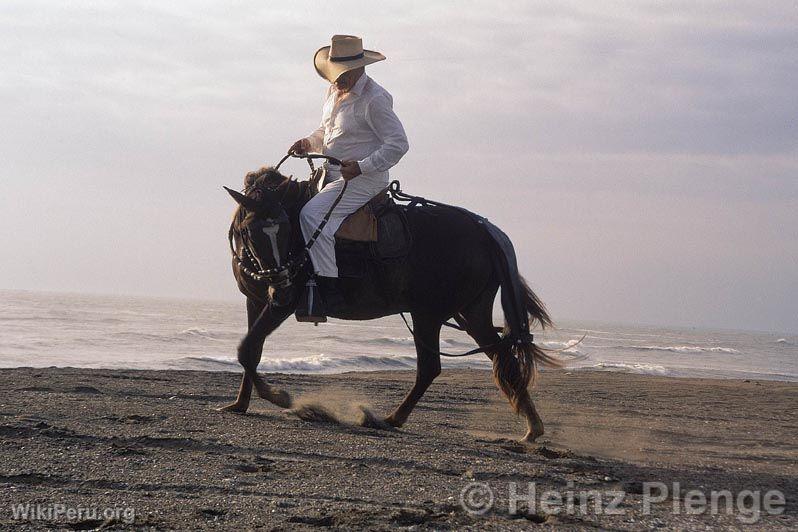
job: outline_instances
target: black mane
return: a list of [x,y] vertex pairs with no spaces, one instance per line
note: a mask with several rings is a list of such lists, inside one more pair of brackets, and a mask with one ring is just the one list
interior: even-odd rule
[[293,181],[293,179],[282,174],[277,170],[270,166],[265,166],[258,170],[247,173],[244,180],[244,186],[246,191],[256,188],[264,190],[276,189],[286,185],[289,182]]

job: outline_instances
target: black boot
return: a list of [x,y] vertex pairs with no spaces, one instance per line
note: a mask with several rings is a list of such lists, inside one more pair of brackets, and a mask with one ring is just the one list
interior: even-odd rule
[[311,277],[306,284],[304,291],[294,314],[298,322],[311,322],[318,326],[318,323],[327,321],[325,305],[314,277]]
[[328,313],[333,313],[338,310],[345,308],[347,304],[339,287],[338,278],[315,276],[309,279],[306,285],[305,290],[295,312],[296,319],[300,322],[311,322],[315,324],[326,322]]

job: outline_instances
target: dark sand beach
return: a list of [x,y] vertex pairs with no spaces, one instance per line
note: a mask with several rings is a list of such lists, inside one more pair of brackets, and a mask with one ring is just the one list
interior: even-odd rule
[[[404,428],[392,432],[357,426],[361,403],[383,416],[403,397],[415,375],[411,372],[355,373],[336,375],[268,375],[268,380],[290,391],[298,403],[324,403],[344,421],[340,424],[307,421],[256,398],[247,416],[214,411],[233,398],[240,378],[235,373],[21,368],[0,370],[0,528],[138,529],[316,529],[320,527],[384,529],[508,529],[538,527],[598,528],[619,530],[737,528],[756,517],[752,501],[730,513],[685,515],[684,496],[694,488],[710,497],[712,490],[782,492],[787,498],[783,515],[768,515],[762,508],[754,527],[794,530],[798,525],[798,384],[758,381],[681,379],[598,372],[546,372],[533,393],[548,432],[535,446],[517,443],[525,428],[500,395],[488,372],[472,370],[445,371],[429,390]],[[53,520],[14,518],[12,505],[75,508],[132,508],[134,512],[106,519],[102,515]],[[531,512],[523,499],[512,512],[511,482],[522,496],[533,482],[537,499],[545,490],[558,490],[563,500],[558,516],[543,511],[536,498]],[[661,502],[643,507],[644,482],[663,482],[671,493]],[[478,505],[487,500],[484,484],[493,492],[493,505],[480,516],[467,512],[460,504],[462,490]],[[621,490],[626,493],[621,502],[606,511]],[[680,485],[674,497],[673,482]]]

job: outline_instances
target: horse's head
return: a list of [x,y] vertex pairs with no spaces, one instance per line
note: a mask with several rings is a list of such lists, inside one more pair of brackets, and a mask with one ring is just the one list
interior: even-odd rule
[[292,279],[305,262],[304,253],[298,252],[292,256],[292,247],[297,243],[292,241],[293,230],[291,217],[288,210],[296,206],[301,193],[296,182],[269,167],[247,174],[243,193],[224,187],[239,205],[233,223],[233,232],[238,238],[240,250],[235,251],[243,272],[254,280],[264,282],[269,286],[269,296],[275,305],[283,305],[290,302],[292,292]]

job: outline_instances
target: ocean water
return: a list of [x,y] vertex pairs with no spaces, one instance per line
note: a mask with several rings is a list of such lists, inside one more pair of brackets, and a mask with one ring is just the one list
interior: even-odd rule
[[[0,367],[64,367],[154,369],[185,369],[241,371],[236,359],[236,346],[247,326],[243,302],[216,302],[2,290],[0,294]],[[705,330],[560,321],[556,329],[536,334],[536,340],[544,347],[560,351],[560,355],[574,371],[614,371],[669,376],[766,379],[798,382],[798,335],[759,332]],[[359,370],[415,369],[415,353],[412,339],[399,316],[364,322],[333,321],[317,326],[298,323],[291,318],[267,339],[260,368],[271,372],[332,373]],[[476,346],[465,333],[443,328],[441,350],[461,353]],[[443,360],[444,367],[490,368],[489,360],[482,354],[469,357]]]

